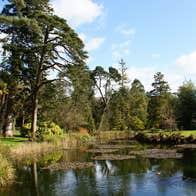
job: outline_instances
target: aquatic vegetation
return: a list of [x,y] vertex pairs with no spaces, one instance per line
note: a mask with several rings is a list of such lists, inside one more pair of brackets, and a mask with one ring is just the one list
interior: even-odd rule
[[131,159],[135,159],[136,157],[132,155],[133,156],[127,155],[113,154],[102,154],[104,155],[97,156],[91,159],[96,160],[124,160]]
[[109,142],[113,144],[125,143],[129,143],[134,144],[138,142],[134,140],[120,139],[116,139]]
[[102,149],[121,149],[130,148],[134,148],[137,146],[135,145],[126,145],[121,144],[117,145],[95,145],[95,147]]
[[111,153],[119,151],[119,149],[90,149],[85,152],[96,153]]
[[146,149],[148,150],[138,151],[130,151],[129,154],[132,155],[137,155],[141,156],[145,158],[151,158],[160,159],[175,158],[182,158],[183,156],[183,154],[179,153],[178,154],[176,150],[162,149]]
[[55,170],[59,170],[74,169],[82,169],[86,168],[93,167],[95,166],[93,162],[58,162],[60,163],[55,163],[43,168],[44,169]]
[[174,146],[178,148],[189,149],[196,149],[196,144],[182,144],[180,145],[176,145]]

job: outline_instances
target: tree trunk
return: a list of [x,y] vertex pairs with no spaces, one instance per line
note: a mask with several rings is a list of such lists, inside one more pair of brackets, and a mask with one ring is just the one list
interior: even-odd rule
[[7,98],[8,96],[5,94],[3,94],[1,98],[0,113],[0,129],[1,131],[4,125],[5,119],[5,114],[6,110],[5,112],[6,108]]
[[44,70],[43,70],[45,58],[46,52],[46,46],[48,38],[49,32],[47,28],[46,30],[44,40],[44,46],[43,46],[40,60],[39,64],[37,68],[37,72],[36,81],[34,89],[33,106],[32,117],[31,128],[32,138],[30,139],[34,140],[36,135],[37,118],[38,109],[38,105],[39,93],[41,87],[43,74]]
[[21,130],[24,126],[25,120],[25,113],[26,112],[22,111],[21,121],[20,126]]
[[3,129],[3,133],[4,137],[12,137],[13,135],[13,118],[11,113],[9,113],[6,117],[5,124]]
[[34,100],[33,98],[33,103],[32,118],[31,127],[32,139],[34,140],[36,136],[37,119],[38,107],[38,95],[39,91],[37,90],[36,89]]
[[15,98],[13,94],[9,94],[7,97],[6,103],[5,106],[5,112],[4,116],[3,129],[3,136],[5,137],[9,136],[7,137],[12,137],[13,135],[13,112],[14,102],[14,98]]

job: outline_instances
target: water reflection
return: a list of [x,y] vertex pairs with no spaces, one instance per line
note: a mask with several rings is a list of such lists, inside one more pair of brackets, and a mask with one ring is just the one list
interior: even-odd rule
[[66,151],[55,153],[50,157],[49,155],[38,162],[34,162],[29,165],[18,168],[17,173],[18,178],[16,183],[11,188],[4,191],[0,194],[5,196],[10,195],[19,196],[23,195],[28,196],[42,196],[81,195],[136,195],[190,195],[196,195],[196,151],[192,151],[188,150],[184,152],[184,158],[181,160],[168,159],[162,160],[138,158],[134,160],[114,161],[95,161],[95,167],[93,168],[83,169],[54,171],[46,170],[42,170],[43,163],[47,164],[53,161],[88,161],[92,155],[84,152],[71,150],[73,151]]

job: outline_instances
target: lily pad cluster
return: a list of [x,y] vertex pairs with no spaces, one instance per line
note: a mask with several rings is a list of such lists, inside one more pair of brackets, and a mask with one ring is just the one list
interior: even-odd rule
[[82,169],[86,168],[93,167],[95,166],[93,162],[58,162],[60,163],[55,163],[43,168],[43,169],[56,170],[74,169]]
[[133,155],[126,155],[112,154],[106,154],[98,156],[97,156],[92,159],[95,160],[123,160],[133,159],[137,158]]
[[179,145],[174,146],[178,148],[189,149],[196,149],[196,144],[182,144],[180,145]]
[[146,149],[148,150],[138,151],[131,151],[130,150],[129,155],[138,155],[145,158],[153,158],[158,159],[175,158],[182,158],[183,154],[181,153],[177,153],[177,151],[176,150],[164,149]]
[[88,150],[87,151],[87,152],[94,153],[111,153],[119,151],[119,149],[90,149]]
[[104,149],[123,149],[130,148],[134,148],[137,146],[135,145],[124,145],[118,144],[120,145],[96,145],[97,148]]

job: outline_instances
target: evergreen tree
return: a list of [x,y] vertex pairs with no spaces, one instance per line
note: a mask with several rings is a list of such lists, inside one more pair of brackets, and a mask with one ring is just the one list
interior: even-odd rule
[[146,125],[147,119],[147,97],[145,93],[144,87],[138,79],[135,79],[132,84],[131,86],[130,93],[130,100],[131,120],[130,125],[133,130],[136,129],[144,129]]
[[[154,76],[154,83],[152,83],[153,89],[150,93],[149,96],[148,112],[149,116],[148,123],[149,123],[149,127],[159,128],[164,129],[168,129],[172,128],[172,130],[175,123],[173,123],[175,120],[173,115],[173,111],[171,109],[169,102],[169,98],[170,94],[169,91],[170,89],[168,83],[164,80],[164,76],[161,72],[157,72]],[[172,122],[171,124],[168,122]]]
[[[50,70],[56,70],[59,72],[67,72],[67,64],[78,65],[84,65],[83,61],[86,57],[86,54],[83,50],[84,45],[77,35],[67,24],[65,20],[53,14],[53,12],[49,5],[49,0],[33,0],[25,1],[19,0],[17,1],[9,1],[10,3],[6,5],[3,11],[4,15],[0,18],[1,26],[1,31],[5,32],[10,38],[12,34],[12,27],[18,26],[14,37],[18,42],[8,42],[10,46],[6,49],[11,53],[14,47],[17,54],[10,55],[15,61],[18,59],[26,66],[22,76],[27,77],[32,90],[32,124],[31,129],[33,138],[35,137],[36,129],[40,88],[47,83],[54,81],[46,79]],[[12,14],[14,9],[14,15]],[[19,48],[15,47],[19,45]],[[17,29],[20,28],[20,31]]]
[[177,113],[178,125],[180,129],[184,129],[187,130],[192,129],[196,129],[196,88],[192,81],[185,81],[182,86],[180,86],[177,94],[178,96]]
[[119,63],[119,71],[121,76],[120,79],[120,84],[121,88],[125,87],[125,84],[129,83],[129,82],[126,71],[127,71],[126,63],[125,63],[123,59],[121,59]]
[[119,130],[126,130],[130,129],[130,107],[130,93],[128,88],[123,87],[113,93],[109,104],[108,117],[109,115],[109,123],[110,129]]

